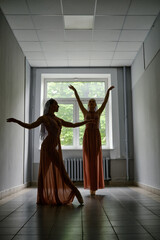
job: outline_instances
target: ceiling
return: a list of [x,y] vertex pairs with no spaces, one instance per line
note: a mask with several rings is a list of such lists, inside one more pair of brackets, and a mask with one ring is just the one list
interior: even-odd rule
[[[0,6],[18,42],[31,66],[36,67],[99,67],[122,66],[130,66],[153,24],[160,10],[160,0],[0,0]],[[69,29],[65,27],[65,18],[69,16],[79,16],[83,18],[89,16],[93,21],[88,29],[79,29],[79,24],[77,27],[69,25]],[[78,22],[73,18],[69,24],[75,24]]]

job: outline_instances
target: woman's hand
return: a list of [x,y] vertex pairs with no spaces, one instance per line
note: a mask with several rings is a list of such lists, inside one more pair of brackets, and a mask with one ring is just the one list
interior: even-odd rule
[[110,91],[114,88],[116,87],[112,86],[107,90]]
[[75,86],[69,85],[69,88],[75,92],[76,92],[76,89],[73,87]]
[[5,121],[10,122],[15,122],[18,121],[14,118],[9,118]]

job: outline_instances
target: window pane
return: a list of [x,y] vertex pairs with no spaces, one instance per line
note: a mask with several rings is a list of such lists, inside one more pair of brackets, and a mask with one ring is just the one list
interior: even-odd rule
[[[105,110],[104,110],[101,115],[100,120],[100,130],[102,145],[106,145],[106,123]],[[83,126],[79,128],[79,143],[81,146],[83,142],[83,138],[85,127],[85,126]],[[81,121],[85,120],[84,119],[83,115],[80,109],[79,110],[79,120]],[[101,105],[102,104],[97,104],[98,109]],[[87,104],[84,104],[84,107],[87,108]]]
[[74,98],[74,92],[67,86],[72,85],[77,89],[77,90],[80,97],[83,98],[104,98],[105,94],[105,82],[99,81],[101,82],[97,82],[97,81],[95,82],[47,82],[47,98]]
[[[55,114],[60,118],[61,118],[66,121],[71,122],[73,122],[73,104],[59,104],[59,109],[58,113]],[[62,146],[69,146],[73,145],[73,128],[70,128],[62,127],[61,136],[61,142]]]

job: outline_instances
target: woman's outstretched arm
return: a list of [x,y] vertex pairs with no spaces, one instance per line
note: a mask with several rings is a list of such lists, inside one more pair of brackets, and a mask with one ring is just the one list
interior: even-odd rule
[[7,122],[12,122],[16,123],[25,128],[30,129],[38,127],[39,125],[43,123],[43,117],[39,117],[35,122],[31,123],[32,124],[25,123],[17,119],[13,118],[9,118],[8,117]]
[[79,127],[85,124],[90,123],[95,123],[95,121],[91,119],[92,120],[86,120],[81,122],[73,123],[65,121],[62,119],[60,119],[62,124],[62,126],[72,128]]
[[69,88],[74,91],[75,96],[77,100],[79,106],[83,114],[85,115],[87,111],[85,107],[83,106],[82,101],[81,101],[76,89],[71,85],[70,84]]
[[98,110],[99,115],[101,115],[101,114],[103,111],[108,101],[110,91],[115,87],[113,86],[111,86],[107,91],[106,95],[103,102],[101,106]]

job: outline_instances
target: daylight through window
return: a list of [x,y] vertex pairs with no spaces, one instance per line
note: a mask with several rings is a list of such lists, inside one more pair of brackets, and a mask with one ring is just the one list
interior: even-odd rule
[[[76,88],[81,99],[85,107],[87,108],[87,105],[90,98],[95,98],[98,108],[100,107],[104,99],[106,92],[108,88],[108,79],[85,79],[74,81],[70,79],[66,81],[66,79],[44,79],[44,92],[43,105],[48,99],[52,98],[56,99],[59,105],[59,110],[56,114],[59,118],[63,118],[66,121],[73,122],[84,121],[83,115],[79,107],[73,91],[67,86],[72,85]],[[82,126],[78,128],[67,128],[63,127],[61,134],[61,142],[63,149],[72,148],[78,149],[82,148],[83,136],[85,126]],[[100,129],[102,144],[102,148],[108,148],[112,145],[111,140],[111,135],[112,129],[111,122],[111,105],[112,104],[108,103],[100,118]]]

